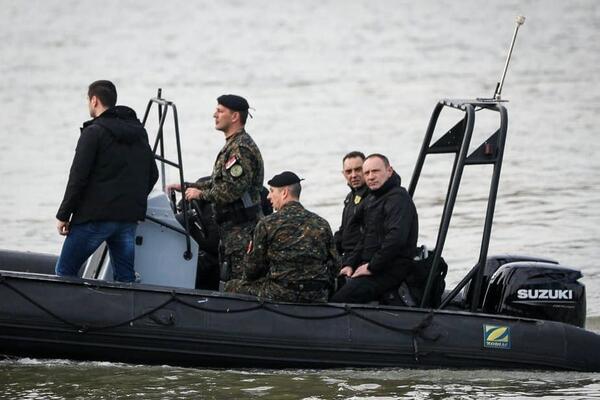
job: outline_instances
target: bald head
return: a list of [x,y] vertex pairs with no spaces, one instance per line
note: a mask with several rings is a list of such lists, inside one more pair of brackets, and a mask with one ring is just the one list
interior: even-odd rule
[[365,159],[362,169],[366,183],[370,190],[376,190],[383,186],[388,179],[392,176],[393,170],[389,163],[387,157],[377,154],[371,155]]

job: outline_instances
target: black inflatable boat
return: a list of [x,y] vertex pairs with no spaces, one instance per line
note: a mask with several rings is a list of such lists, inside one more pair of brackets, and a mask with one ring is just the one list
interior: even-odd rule
[[[507,110],[500,100],[442,100],[436,103],[408,190],[413,196],[427,155],[455,154],[435,249],[427,258],[429,275],[415,305],[399,294],[387,305],[313,304],[288,304],[194,288],[198,248],[189,231],[188,212],[181,225],[174,217],[171,201],[159,192],[149,197],[148,219],[139,227],[136,243],[136,269],[140,274],[140,283],[129,284],[111,282],[110,261],[104,248],[99,249],[84,266],[81,278],[59,278],[52,275],[56,256],[32,253],[0,251],[0,353],[9,356],[46,357],[192,366],[295,368],[363,367],[556,369],[600,372],[600,335],[585,330],[585,288],[578,280],[582,273],[547,259],[510,255],[487,257],[508,121]],[[437,294],[445,273],[442,254],[464,167],[484,164],[493,166],[481,251],[474,267],[456,287],[439,298]],[[159,105],[159,126],[154,148],[158,161],[180,169],[180,180],[184,180],[180,149],[176,163],[165,159],[162,149],[162,128],[169,109],[174,114],[176,140],[179,144],[176,105],[159,97],[150,100],[144,119],[145,124],[152,106]],[[495,112],[499,117],[499,129],[468,155],[475,119],[475,111]],[[457,123],[432,144],[434,129],[443,108],[461,113]]]
[[[410,196],[414,196],[426,157],[437,154],[454,154],[454,159],[435,247],[428,255],[423,247],[414,271],[425,271],[421,286],[412,292],[403,286],[385,295],[380,304],[361,305],[341,304],[294,304],[273,302],[242,295],[195,289],[203,279],[197,279],[197,270],[209,260],[191,235],[193,211],[183,199],[181,218],[175,218],[176,202],[158,191],[149,195],[147,219],[137,229],[135,267],[139,283],[127,284],[112,282],[111,263],[104,246],[88,259],[79,278],[59,278],[53,275],[57,256],[0,250],[0,355],[62,358],[192,366],[294,368],[365,367],[548,369],[600,372],[600,335],[584,330],[586,314],[585,288],[579,281],[582,273],[549,259],[515,255],[487,256],[509,118],[500,94],[517,32],[525,18],[519,16],[504,71],[492,99],[442,100],[435,105],[409,187]],[[479,257],[472,269],[453,290],[443,293],[446,268],[442,255],[464,167],[489,164],[493,167]],[[183,187],[183,170],[176,105],[159,97],[149,101],[144,118],[145,126],[154,104],[158,110],[158,128],[153,149],[162,171],[164,189],[165,166],[176,167]],[[481,145],[470,151],[476,111],[499,115],[499,127]],[[173,115],[177,161],[165,159],[163,129],[168,112]],[[457,123],[433,142],[434,132],[442,109],[461,114]]]

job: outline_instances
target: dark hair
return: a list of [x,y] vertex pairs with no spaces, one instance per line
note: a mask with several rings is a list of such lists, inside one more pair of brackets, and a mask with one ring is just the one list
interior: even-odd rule
[[90,99],[94,96],[96,96],[104,106],[109,108],[116,105],[117,97],[117,93],[115,85],[111,81],[105,80],[99,80],[90,84],[88,90],[88,98]]
[[377,158],[381,159],[384,163],[385,167],[389,167],[390,165],[390,163],[387,157],[379,153],[374,153],[367,156],[365,160],[371,158]]
[[360,157],[364,162],[365,158],[365,154],[359,151],[351,151],[344,156],[342,161],[345,162],[345,160],[349,158],[353,158]]
[[234,112],[238,112],[240,116],[240,122],[243,124],[241,125],[245,125],[248,117],[248,111],[246,110],[244,111],[236,111]]
[[300,182],[289,185],[288,184],[289,191],[292,196],[299,199],[301,192],[301,184],[299,183]]

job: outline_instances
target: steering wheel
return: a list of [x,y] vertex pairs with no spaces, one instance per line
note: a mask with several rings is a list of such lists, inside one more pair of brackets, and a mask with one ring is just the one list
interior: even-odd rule
[[199,200],[194,199],[187,202],[188,207],[186,216],[182,215],[184,210],[183,211],[184,193],[178,203],[177,199],[176,190],[171,189],[169,195],[170,205],[175,215],[183,218],[180,222],[184,225],[184,220],[187,217],[188,220],[188,228],[191,233],[191,227],[195,226],[202,240],[206,239],[207,231],[202,218],[202,206]]
[[[206,239],[206,229],[202,217],[202,208],[199,200],[194,199],[187,202],[188,206],[187,212],[188,224],[188,228],[191,232],[192,225],[196,227],[201,239]],[[184,218],[187,217],[183,215],[183,199],[176,203],[176,196],[172,191],[171,198],[171,205],[174,209],[175,215],[180,215]],[[182,224],[185,223],[181,219]]]

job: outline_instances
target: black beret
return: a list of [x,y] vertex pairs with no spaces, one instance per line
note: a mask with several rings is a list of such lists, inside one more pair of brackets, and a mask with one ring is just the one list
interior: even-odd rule
[[217,99],[218,104],[222,105],[227,108],[234,111],[246,111],[249,109],[249,105],[246,99],[243,98],[243,97],[231,94],[227,94],[219,96]]
[[290,171],[286,171],[274,176],[270,181],[269,179],[268,184],[273,187],[283,187],[298,183],[305,179],[300,179],[296,174]]

